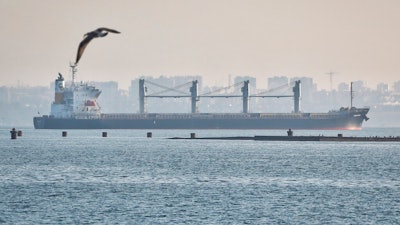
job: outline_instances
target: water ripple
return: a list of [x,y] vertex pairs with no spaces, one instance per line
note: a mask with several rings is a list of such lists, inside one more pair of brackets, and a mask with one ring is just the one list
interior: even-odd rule
[[[99,138],[99,131],[72,131],[67,139],[48,131],[28,131],[17,141],[10,141],[9,137],[0,139],[0,223],[9,224],[400,224],[400,196],[400,152],[396,143],[304,143],[229,141],[204,141],[200,142],[141,138],[139,131],[121,131],[109,132],[109,138]],[[170,135],[172,131],[165,131],[164,136]]]

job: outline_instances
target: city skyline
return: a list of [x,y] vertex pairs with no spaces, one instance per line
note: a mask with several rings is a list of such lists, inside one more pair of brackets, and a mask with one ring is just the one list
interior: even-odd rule
[[[126,88],[122,88],[119,82],[115,80],[95,81],[97,80],[83,81],[74,81],[80,83],[85,83],[94,84],[92,83],[102,84],[113,83],[120,91],[129,91],[132,87],[133,83],[140,79],[148,80],[168,80],[171,82],[177,79],[182,80],[189,80],[189,78],[193,78],[191,81],[199,80],[204,88],[223,88],[229,90],[226,88],[234,88],[234,84],[246,81],[248,81],[253,90],[262,91],[273,89],[288,83],[288,87],[296,80],[306,81],[308,85],[310,81],[316,91],[324,91],[328,92],[333,91],[333,92],[343,90],[344,87],[350,88],[351,83],[356,83],[358,87],[366,88],[372,90],[380,90],[384,87],[389,91],[398,91],[400,86],[400,79],[394,81],[390,83],[380,82],[373,86],[368,86],[366,82],[362,80],[355,80],[348,82],[337,82],[337,84],[330,89],[330,85],[326,88],[320,88],[318,83],[311,77],[303,76],[304,77],[293,76],[295,77],[279,76],[267,77],[260,82],[258,78],[250,76],[231,76],[227,78],[227,82],[224,86],[216,84],[204,82],[203,76],[187,75],[165,76],[161,75],[159,76],[143,76],[137,77],[131,80]],[[9,88],[27,88],[52,87],[54,84],[54,79],[47,84],[39,85],[30,85],[19,81],[15,84],[9,85],[0,85],[0,87]],[[173,85],[166,85],[161,82],[159,85],[169,86],[169,88],[173,88],[177,85],[181,85],[184,83],[176,83],[175,81]],[[71,83],[71,79],[62,74],[66,81],[67,85]],[[287,81],[282,83],[282,80],[286,80]]]
[[74,61],[78,45],[84,34],[99,27],[108,27],[119,30],[121,34],[91,41],[78,66],[77,81],[117,81],[121,89],[127,89],[131,81],[142,76],[166,76],[187,75],[202,76],[205,84],[227,87],[229,76],[248,76],[257,78],[257,83],[266,85],[269,77],[279,76],[296,77],[311,77],[318,85],[318,89],[330,89],[330,72],[334,73],[332,77],[332,86],[336,88],[339,83],[363,80],[367,87],[374,88],[380,83],[392,84],[397,81],[400,73],[399,14],[400,2],[392,0],[379,1],[375,0],[325,1],[308,0],[300,1],[242,1],[238,0],[200,1],[185,1],[181,0],[163,1],[79,1],[57,2],[45,0],[38,2],[21,0],[0,2],[0,21],[4,34],[0,38],[0,64],[2,68],[0,75],[0,86],[10,86],[20,84],[35,86],[50,84],[59,71],[69,80],[69,64]]

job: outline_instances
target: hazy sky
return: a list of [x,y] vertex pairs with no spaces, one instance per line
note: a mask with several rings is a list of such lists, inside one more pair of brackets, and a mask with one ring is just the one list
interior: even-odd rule
[[224,86],[228,85],[228,76],[250,75],[257,78],[258,86],[272,76],[310,76],[318,83],[318,88],[329,88],[329,76],[325,74],[330,71],[338,72],[333,78],[334,87],[341,82],[364,80],[369,87],[375,87],[378,82],[391,83],[400,79],[400,1],[396,0],[195,0],[114,0],[110,1],[92,0],[70,0],[66,1],[48,0],[0,0],[0,25],[1,29],[0,42],[0,85],[49,85],[57,76],[59,71],[70,80],[69,63],[74,62],[78,45],[85,33],[102,26],[119,30],[122,34],[110,34],[106,37],[93,40],[86,49],[80,61],[78,68],[77,80],[103,81],[116,80],[121,88],[125,89],[130,85],[130,81],[144,75],[150,76],[201,75],[207,84]]

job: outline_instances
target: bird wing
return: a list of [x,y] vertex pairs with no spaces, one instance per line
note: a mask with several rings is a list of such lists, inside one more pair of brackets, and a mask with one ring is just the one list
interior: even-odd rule
[[113,33],[120,33],[120,32],[116,30],[103,27],[96,29],[98,30],[105,31]]
[[79,61],[86,47],[93,38],[95,36],[91,35],[88,35],[84,40],[80,42],[78,49],[76,60],[75,64],[77,64]]
[[[76,60],[75,64],[77,64],[79,61],[86,47],[93,38],[98,37],[103,37],[107,35],[108,33],[106,32],[116,33],[120,33],[120,32],[116,30],[103,27],[102,28],[98,28],[97,30],[87,33],[84,36],[84,40],[80,42],[78,49]],[[107,31],[104,33],[102,33],[102,31]]]

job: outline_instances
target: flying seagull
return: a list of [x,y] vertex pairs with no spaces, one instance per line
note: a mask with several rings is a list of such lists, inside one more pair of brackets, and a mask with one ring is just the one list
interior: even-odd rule
[[93,38],[103,37],[107,35],[109,33],[107,32],[116,33],[120,33],[120,32],[115,30],[103,27],[87,33],[83,36],[85,37],[83,41],[80,42],[78,49],[75,65],[77,65],[86,47]]

